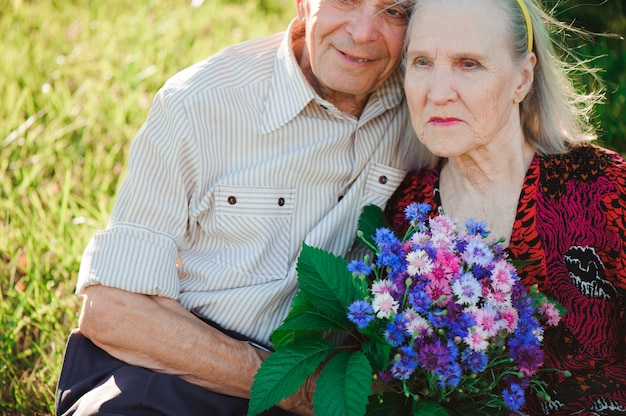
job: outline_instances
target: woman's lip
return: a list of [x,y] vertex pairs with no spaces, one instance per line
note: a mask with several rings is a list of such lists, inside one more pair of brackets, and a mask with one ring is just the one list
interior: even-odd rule
[[446,125],[453,124],[460,121],[460,120],[456,118],[452,118],[448,117],[449,118],[439,117],[431,117],[428,121],[429,123],[439,125]]

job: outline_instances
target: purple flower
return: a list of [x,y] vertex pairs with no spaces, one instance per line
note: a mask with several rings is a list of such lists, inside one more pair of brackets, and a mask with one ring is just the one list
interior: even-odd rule
[[365,328],[374,318],[374,312],[371,304],[363,300],[357,300],[350,305],[348,309],[349,311],[347,315],[349,320],[354,323],[360,328]]
[[524,344],[511,348],[511,357],[518,366],[520,370],[524,375],[529,376],[535,374],[539,368],[543,363],[544,356],[543,351],[538,343],[533,343],[529,344]]
[[446,365],[448,360],[448,350],[437,342],[435,343],[426,344],[419,350],[419,360],[424,368],[430,371],[436,371]]
[[348,265],[348,270],[352,273],[358,275],[363,275],[367,276],[371,273],[372,269],[372,267],[366,264],[362,261],[352,260]]
[[516,384],[512,384],[509,388],[503,390],[502,395],[505,404],[508,408],[512,410],[517,411],[521,409],[525,402],[524,391],[520,385]]

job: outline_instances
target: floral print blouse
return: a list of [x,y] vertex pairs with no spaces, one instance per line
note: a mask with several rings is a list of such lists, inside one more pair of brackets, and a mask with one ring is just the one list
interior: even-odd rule
[[[537,284],[540,290],[559,301],[568,311],[557,327],[546,329],[544,340],[545,358],[544,367],[568,370],[572,376],[566,377],[560,372],[546,372],[543,376],[550,401],[541,401],[529,393],[527,412],[532,415],[548,414],[553,415],[626,415],[626,162],[619,154],[594,145],[580,145],[561,155],[535,156],[527,172],[520,196],[508,251],[510,258],[524,260],[525,265],[517,271],[526,286]],[[438,190],[440,167],[409,173],[387,205],[386,214],[396,229],[404,233],[408,227],[403,210],[411,202],[428,202],[434,207],[433,216],[438,214],[441,203]]]

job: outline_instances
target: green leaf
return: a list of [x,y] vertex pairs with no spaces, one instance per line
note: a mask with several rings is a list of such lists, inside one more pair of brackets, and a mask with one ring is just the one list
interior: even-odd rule
[[295,315],[288,317],[279,328],[283,330],[287,329],[304,330],[314,330],[318,329],[323,330],[328,330],[347,331],[350,329],[349,325],[345,325],[345,322],[338,322],[329,318],[326,314],[315,309],[303,311]]
[[357,298],[357,294],[352,275],[347,268],[347,260],[320,249],[311,247],[304,243],[297,265],[299,287],[304,296],[318,309],[325,312],[330,319],[350,325],[347,316],[347,308]]
[[296,315],[304,311],[310,310],[311,308],[315,308],[315,305],[300,291],[298,291],[295,296],[292,302],[291,308],[285,320],[288,320],[292,315]]
[[313,398],[313,402],[315,414],[327,416],[360,416],[364,415],[371,391],[372,376],[372,369],[368,360],[361,351],[344,351],[334,356],[324,367],[317,381],[316,388]]
[[437,403],[433,402],[427,402],[415,401],[412,407],[412,416],[450,416],[450,413],[441,405]]
[[369,341],[370,340],[362,342],[362,349],[369,361],[372,367],[376,372],[385,370],[389,363],[389,358],[391,354],[392,348],[389,344],[382,344],[377,342]]
[[[309,338],[319,338],[324,331],[310,330],[284,329],[280,327],[273,331],[270,337],[272,343],[276,349],[283,347],[298,340]],[[301,291],[298,291],[292,302],[291,308],[283,323],[302,313],[311,310],[315,310],[315,306],[304,296]]]
[[306,379],[324,360],[335,345],[321,339],[310,339],[297,342],[277,350],[268,357],[263,363],[255,376],[251,390],[251,397],[249,407],[249,414],[256,415],[266,410],[295,393]]
[[368,247],[375,247],[374,237],[377,229],[382,227],[391,228],[385,217],[382,209],[376,205],[371,205],[365,206],[359,220],[358,225],[357,238],[361,243]]
[[308,338],[321,338],[324,333],[332,330],[341,332],[350,331],[349,327],[333,320],[313,307],[311,310],[305,310],[295,314],[289,314],[281,326],[274,330],[271,336],[272,342],[277,349],[285,346],[298,340]]
[[305,330],[285,329],[277,328],[271,335],[270,339],[275,349],[283,348],[291,344],[295,343],[299,341],[310,339],[318,339],[322,338],[324,331],[320,330]]

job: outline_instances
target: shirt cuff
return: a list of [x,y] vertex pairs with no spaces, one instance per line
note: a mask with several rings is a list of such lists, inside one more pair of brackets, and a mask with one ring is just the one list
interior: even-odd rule
[[175,243],[171,238],[148,230],[129,226],[122,226],[118,225],[106,230],[98,232],[91,239],[83,255],[79,272],[76,293],[80,295],[86,286],[99,284],[137,293],[167,297],[177,300],[179,295],[180,286],[176,269],[176,262],[178,251]]

